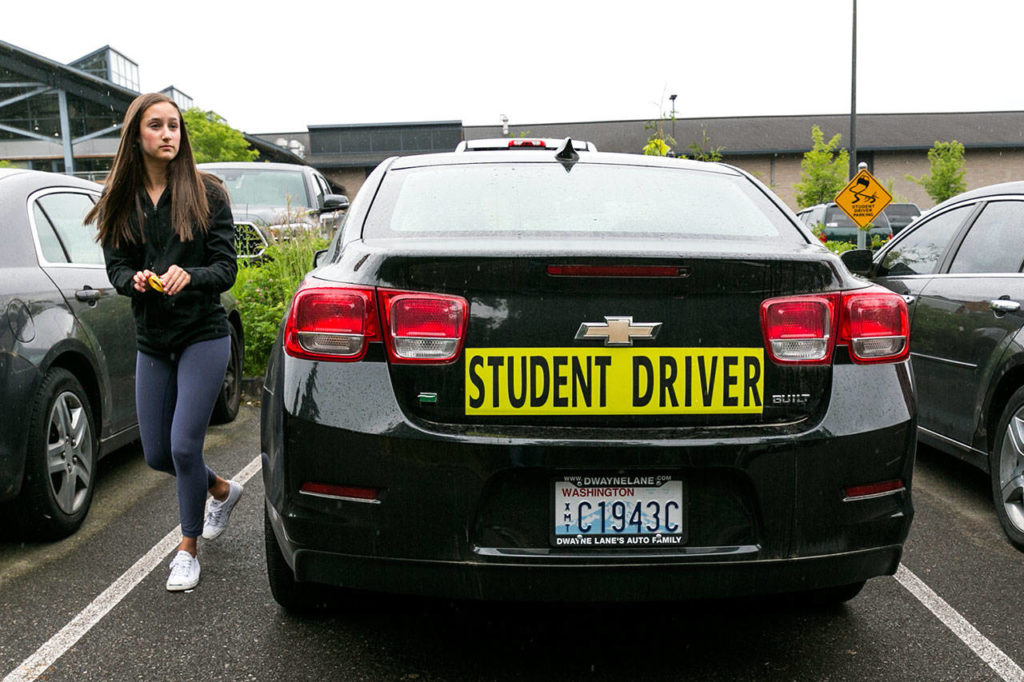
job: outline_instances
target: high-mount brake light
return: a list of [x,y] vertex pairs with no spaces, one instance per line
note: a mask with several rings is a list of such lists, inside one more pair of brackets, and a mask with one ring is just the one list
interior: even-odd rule
[[547,146],[544,140],[536,139],[519,138],[509,140],[508,147],[512,148],[523,147],[547,147]]
[[552,276],[559,277],[623,277],[646,278],[669,277],[685,277],[689,275],[689,268],[685,266],[671,265],[547,265],[547,273]]
[[285,335],[285,350],[291,356],[308,359],[318,359],[334,361],[358,361],[364,356],[369,342],[380,340],[380,334],[374,290],[369,288],[337,286],[329,287],[304,286],[295,294],[286,324]]
[[468,321],[468,302],[462,297],[438,294],[378,289],[385,330],[385,343],[391,361],[395,363],[447,363],[455,360],[461,351]]
[[852,362],[863,364],[903,361],[909,354],[909,324],[906,304],[900,296],[886,289],[873,286],[865,289],[832,294],[781,297],[763,301],[761,308],[762,327],[768,352],[774,362],[785,364],[826,364],[830,363],[834,345],[847,346]]
[[823,364],[830,362],[833,348],[832,332],[835,306],[834,296],[798,296],[770,299],[763,302],[761,308],[762,327],[768,351],[773,360],[780,363]]

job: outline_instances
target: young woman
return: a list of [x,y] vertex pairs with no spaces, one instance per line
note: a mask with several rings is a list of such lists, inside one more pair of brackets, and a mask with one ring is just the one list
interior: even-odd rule
[[[136,404],[144,456],[149,466],[176,476],[182,540],[172,561],[166,587],[170,591],[188,590],[198,585],[197,537],[213,539],[222,533],[243,490],[240,484],[219,477],[203,463],[203,444],[208,423],[223,380],[230,353],[229,324],[218,295],[232,286],[237,272],[232,217],[226,194],[218,179],[196,169],[183,118],[174,101],[162,94],[144,94],[132,101],[125,116],[119,148],[103,195],[85,221],[98,223],[98,239],[103,245],[109,279],[120,294],[131,297],[137,339]],[[213,496],[203,519],[207,493]]]

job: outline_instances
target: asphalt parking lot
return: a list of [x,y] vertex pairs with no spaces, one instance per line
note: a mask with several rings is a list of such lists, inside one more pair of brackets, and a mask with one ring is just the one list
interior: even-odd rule
[[842,607],[820,610],[781,599],[626,606],[587,606],[475,603],[373,596],[354,602],[338,601],[322,613],[301,617],[287,615],[273,602],[266,579],[263,552],[262,482],[258,469],[258,408],[247,405],[233,424],[211,428],[207,441],[207,460],[218,473],[250,479],[228,532],[214,543],[201,543],[202,582],[192,593],[170,594],[164,588],[170,549],[177,543],[174,485],[170,478],[147,469],[138,450],[130,447],[104,460],[92,512],[79,534],[59,543],[35,544],[0,536],[0,675],[7,680],[194,679],[489,680],[544,679],[1024,680],[1024,631],[1019,620],[1024,608],[1024,557],[1005,541],[991,507],[985,474],[930,450],[919,451],[914,492],[917,513],[897,577],[872,579],[858,597]]

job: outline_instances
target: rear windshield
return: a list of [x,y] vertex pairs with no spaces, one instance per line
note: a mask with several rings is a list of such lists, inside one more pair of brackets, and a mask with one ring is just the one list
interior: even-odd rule
[[901,204],[891,204],[885,208],[885,214],[891,218],[897,218],[908,219],[916,217],[920,215],[920,211],[916,206]]
[[765,195],[745,177],[683,169],[597,164],[578,164],[568,172],[560,165],[545,163],[427,166],[390,171],[367,219],[365,238],[432,238],[454,235],[461,237],[513,236],[606,234],[656,238],[668,236],[765,241],[782,239],[798,243],[807,243],[799,231]]
[[[842,209],[837,206],[829,206],[825,212],[825,227],[856,228],[857,226],[847,214]],[[871,224],[876,227],[889,227],[889,222],[885,213],[879,213],[873,220]]]
[[304,179],[301,171],[297,171],[269,169],[225,169],[208,167],[203,169],[219,177],[224,183],[233,206],[253,206],[285,208],[310,208],[305,189]]

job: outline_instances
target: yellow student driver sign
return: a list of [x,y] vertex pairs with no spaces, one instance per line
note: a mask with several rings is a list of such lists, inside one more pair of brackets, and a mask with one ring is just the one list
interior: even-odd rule
[[860,227],[864,227],[873,221],[892,200],[892,196],[882,186],[867,170],[862,170],[835,196],[835,203]]

